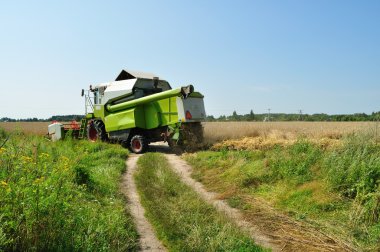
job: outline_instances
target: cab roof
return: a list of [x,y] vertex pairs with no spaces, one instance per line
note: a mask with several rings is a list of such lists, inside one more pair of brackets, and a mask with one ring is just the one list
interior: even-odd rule
[[141,78],[142,79],[152,79],[159,76],[152,73],[141,72],[126,70],[128,69],[123,69],[120,73],[115,80],[115,81],[119,81],[124,80]]

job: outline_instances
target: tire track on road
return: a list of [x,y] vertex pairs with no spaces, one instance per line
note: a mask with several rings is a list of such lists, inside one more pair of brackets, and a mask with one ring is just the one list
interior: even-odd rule
[[274,251],[279,251],[280,249],[277,244],[272,242],[270,238],[266,236],[261,233],[254,227],[249,227],[249,223],[245,221],[242,215],[239,210],[231,207],[225,202],[221,200],[217,200],[217,193],[207,191],[201,183],[196,181],[191,177],[191,173],[192,169],[186,162],[179,157],[173,154],[164,154],[167,158],[171,167],[180,177],[183,182],[195,190],[201,197],[204,200],[208,203],[212,204],[218,211],[223,212],[231,219],[233,219],[239,227],[243,228],[248,231],[251,236],[258,245],[268,248],[270,248]]
[[156,252],[163,251],[167,251],[166,249],[158,239],[156,236],[152,226],[149,222],[145,217],[145,210],[141,204],[140,198],[137,189],[136,184],[134,180],[134,173],[137,168],[137,162],[139,155],[134,154],[130,154],[126,162],[127,168],[127,172],[123,175],[122,188],[123,193],[127,196],[128,200],[128,205],[130,209],[131,214],[134,219],[137,231],[139,234],[140,251],[152,251]]

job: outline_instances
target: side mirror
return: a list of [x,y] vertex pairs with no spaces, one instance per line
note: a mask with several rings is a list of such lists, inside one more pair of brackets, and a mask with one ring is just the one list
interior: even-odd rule
[[83,98],[84,94],[84,89],[82,89],[81,91],[81,95]]

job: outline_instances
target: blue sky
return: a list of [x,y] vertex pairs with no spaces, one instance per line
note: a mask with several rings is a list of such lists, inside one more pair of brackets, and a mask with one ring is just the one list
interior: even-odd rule
[[1,91],[0,115],[14,118],[37,117],[45,118],[57,114],[84,114],[84,102],[80,94],[80,90],[94,84],[113,80],[123,68],[152,72],[169,81],[173,87],[191,83],[204,94],[207,113],[215,115],[230,114],[235,110],[239,113],[248,113],[252,108],[256,114],[264,112],[269,108],[274,112],[296,113],[300,108],[306,113],[338,113],[371,112],[380,110],[380,1],[333,1],[329,0],[311,1],[300,0],[294,1],[281,0],[275,1],[170,1],[61,1],[1,1],[0,6],[0,84]]

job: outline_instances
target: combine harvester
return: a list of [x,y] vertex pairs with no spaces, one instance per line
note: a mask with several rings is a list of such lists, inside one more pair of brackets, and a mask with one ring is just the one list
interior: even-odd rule
[[175,89],[172,89],[168,82],[160,79],[153,74],[136,72],[123,70],[113,82],[100,84],[90,88],[86,93],[82,89],[82,96],[85,96],[85,116],[82,120],[80,127],[69,127],[57,122],[48,126],[49,135],[53,141],[61,139],[70,134],[80,139],[87,138],[92,141],[100,140],[107,142],[117,142],[128,148],[135,153],[144,153],[151,142],[165,141],[176,151],[194,151],[202,145],[203,139],[203,129],[201,123],[205,118],[205,111],[202,93],[195,92],[192,85]]

